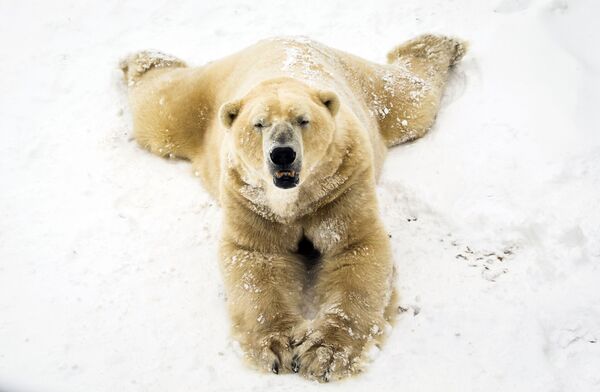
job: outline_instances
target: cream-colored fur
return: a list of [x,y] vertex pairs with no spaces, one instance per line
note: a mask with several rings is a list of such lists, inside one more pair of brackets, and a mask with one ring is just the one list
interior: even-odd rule
[[[188,158],[208,190],[220,203],[225,212],[220,257],[234,333],[250,362],[260,368],[278,373],[293,371],[320,381],[341,378],[360,371],[369,345],[380,342],[393,313],[393,262],[387,234],[378,215],[375,185],[388,147],[420,137],[428,131],[434,121],[450,67],[463,57],[466,47],[463,42],[442,36],[424,35],[400,46],[388,53],[388,65],[375,64],[309,40],[280,38],[262,41],[231,56],[199,67],[188,67],[180,60],[160,53],[142,52],[126,59],[121,66],[127,76],[136,140],[158,156]],[[265,164],[262,132],[253,125],[257,122],[290,124],[301,138],[303,159],[299,185],[289,190],[275,187]],[[297,251],[303,237],[312,242],[321,255],[315,267],[308,271],[305,260]],[[298,115],[311,119],[308,126],[297,125]]]

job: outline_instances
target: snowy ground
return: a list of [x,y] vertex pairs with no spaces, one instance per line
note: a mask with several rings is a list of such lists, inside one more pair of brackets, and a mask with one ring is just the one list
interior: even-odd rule
[[[203,2],[188,0],[156,1],[38,2],[2,0],[0,10],[0,391],[302,391],[309,390],[368,391],[599,391],[600,382],[600,55],[598,51],[600,4],[597,0],[463,0],[299,1]],[[198,64],[226,55],[270,35],[304,35],[375,61],[383,61],[390,47],[421,32],[449,33],[471,40],[471,52],[455,71],[434,131],[418,142],[392,150],[379,189],[382,213],[393,240],[403,310],[389,340],[365,374],[345,382],[321,385],[297,377],[260,374],[244,367],[229,337],[223,290],[216,258],[220,211],[192,175],[188,163],[163,161],[138,148],[131,140],[129,116],[116,64],[125,53],[145,48],[161,49]]]

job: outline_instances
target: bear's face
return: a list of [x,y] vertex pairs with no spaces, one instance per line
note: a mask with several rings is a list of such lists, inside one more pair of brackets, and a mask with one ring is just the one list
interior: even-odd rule
[[297,186],[319,165],[333,139],[336,126],[334,118],[339,107],[338,97],[331,91],[317,91],[299,82],[287,80],[262,84],[255,88],[241,100],[224,104],[220,110],[220,118],[224,126],[231,130],[234,152],[250,177],[257,177],[282,189],[288,189]]

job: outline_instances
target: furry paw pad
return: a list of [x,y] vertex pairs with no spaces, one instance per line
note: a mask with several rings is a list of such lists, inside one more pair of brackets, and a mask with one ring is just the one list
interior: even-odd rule
[[247,351],[246,355],[250,362],[260,369],[277,374],[292,372],[291,364],[292,360],[292,349],[290,337],[280,334],[274,334],[258,340],[256,344]]
[[297,342],[298,346],[294,350],[295,354],[293,358],[290,366],[293,372],[298,373],[307,378],[323,382],[344,378],[356,373],[360,372],[359,359],[360,349],[357,350],[356,344],[348,344],[347,340],[349,337],[340,330],[336,331],[332,329],[324,333],[318,330],[309,333],[303,338],[301,343]]

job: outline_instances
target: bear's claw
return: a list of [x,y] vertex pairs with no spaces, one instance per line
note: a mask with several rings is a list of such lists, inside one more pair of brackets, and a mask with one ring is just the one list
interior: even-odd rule
[[271,370],[274,374],[279,374],[279,365],[278,361],[274,361],[272,365]]
[[298,355],[294,355],[293,359],[292,357],[291,368],[294,373],[298,373],[300,368],[300,363]]

